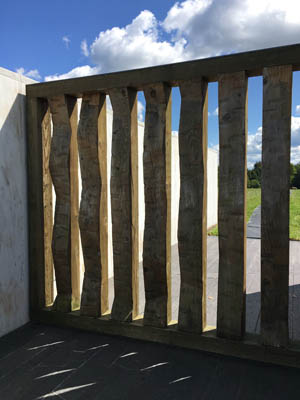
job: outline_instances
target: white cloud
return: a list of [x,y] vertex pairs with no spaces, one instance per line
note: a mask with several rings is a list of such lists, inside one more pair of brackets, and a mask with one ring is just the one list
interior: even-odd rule
[[[81,41],[81,51],[96,67],[98,72],[102,73],[143,67],[223,54],[295,43],[299,42],[300,32],[300,2],[292,0],[231,0],[188,0],[177,2],[171,7],[163,21],[158,21],[154,14],[147,10],[143,11],[125,27],[113,27],[105,31],[101,31],[93,43],[89,44],[85,39]],[[70,41],[68,36],[64,36],[63,40],[68,48]]]
[[50,81],[64,79],[74,78],[92,75],[98,74],[100,72],[99,71],[98,67],[91,67],[88,65],[83,66],[77,67],[66,73],[61,75],[57,74],[48,76],[45,77],[45,81]]
[[34,69],[29,71],[26,73],[26,77],[27,76],[34,79],[41,79],[41,77],[38,70],[36,69]]
[[80,48],[81,46],[81,51],[84,56],[88,57],[89,55],[89,51],[87,43],[88,42],[84,39],[85,40],[82,40],[81,44]]
[[299,115],[300,115],[300,105],[296,105],[296,114]]
[[159,37],[159,26],[154,14],[146,10],[140,13],[130,24],[123,28],[115,27],[102,32],[90,46],[92,61],[101,68],[101,72],[116,71],[143,67],[151,65],[162,64],[184,60],[183,52],[184,52],[185,39],[181,39],[173,43],[166,41],[161,41]]
[[185,50],[185,58],[192,58],[205,57],[222,54],[294,43],[299,42],[300,28],[300,3],[294,0],[287,0],[283,2],[279,0],[188,0],[177,4],[170,9],[162,25],[166,31],[173,34],[173,40],[185,39],[187,43]]
[[218,116],[219,112],[219,108],[217,107],[212,114],[214,116]]
[[16,72],[22,75],[26,74],[25,73],[25,69],[22,67],[19,68],[18,69],[17,67]]
[[41,78],[41,77],[38,70],[37,69],[29,70],[27,73],[26,70],[22,67],[16,69],[16,72],[20,74],[36,80],[40,80]]
[[144,114],[145,108],[142,102],[138,100],[138,105],[137,103],[138,111],[138,121],[143,122],[144,120]]
[[64,36],[63,35],[62,40],[65,44],[67,49],[69,48],[69,45],[71,41],[68,36]]

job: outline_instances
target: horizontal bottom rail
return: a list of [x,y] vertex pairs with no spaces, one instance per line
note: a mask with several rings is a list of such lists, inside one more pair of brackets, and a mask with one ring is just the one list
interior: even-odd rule
[[260,336],[248,333],[243,341],[235,341],[217,337],[215,329],[209,330],[201,334],[194,334],[177,330],[177,325],[172,325],[167,328],[160,328],[144,326],[142,319],[131,322],[118,322],[110,319],[110,315],[104,316],[100,318],[89,317],[80,315],[79,311],[75,311],[70,313],[63,313],[51,310],[51,308],[47,308],[42,310],[31,310],[31,320],[56,326],[72,328],[109,335],[115,335],[135,339],[148,341],[197,350],[245,359],[286,366],[300,368],[300,346],[297,342],[292,344],[287,348],[280,348],[268,346],[264,346],[259,342]]

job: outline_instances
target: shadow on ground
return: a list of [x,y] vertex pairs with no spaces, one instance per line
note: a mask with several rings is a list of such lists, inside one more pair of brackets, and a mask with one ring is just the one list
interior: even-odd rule
[[300,394],[299,370],[271,365],[176,348],[162,345],[59,328],[48,327],[31,323],[24,327],[0,339],[0,387],[1,399],[12,400],[52,399],[75,400],[128,400],[141,399],[145,400],[214,399],[254,399],[271,400],[298,398]]

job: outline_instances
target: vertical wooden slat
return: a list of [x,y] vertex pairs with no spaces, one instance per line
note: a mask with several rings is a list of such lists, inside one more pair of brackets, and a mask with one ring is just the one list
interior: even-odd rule
[[261,331],[263,343],[267,345],[280,346],[287,346],[289,337],[288,326],[288,296],[289,274],[289,203],[290,169],[291,121],[292,66],[264,68],[263,79],[263,125],[262,148],[262,188],[261,231]]
[[139,317],[139,247],[139,176],[138,147],[139,149],[138,140],[138,117],[137,102],[136,100],[131,112],[131,185],[131,195],[132,217],[132,276],[133,298],[133,319]]
[[[170,307],[171,303],[170,260],[170,203],[168,203],[168,196],[170,200],[170,167],[166,164],[170,163],[170,153],[171,133],[171,88],[163,83],[153,84],[144,89],[146,101],[146,110],[144,144],[144,178],[145,200],[145,224],[143,250],[143,262],[146,304],[145,302],[144,324],[161,327],[165,327],[171,319]],[[168,301],[168,291],[170,300]]]
[[51,129],[49,108],[47,100],[27,97],[27,158],[28,180],[28,203],[29,225],[29,255],[30,277],[30,305],[31,309],[38,309],[50,305],[53,301],[53,270],[51,250],[51,244],[49,250],[49,242],[51,239],[52,217],[52,206],[51,179],[48,174],[48,161],[49,149],[51,138]]
[[52,115],[53,127],[53,134],[51,146],[50,163],[50,170],[56,194],[56,202],[52,244],[53,257],[57,288],[57,296],[54,305],[58,311],[67,312],[79,308],[80,299],[79,274],[79,238],[78,215],[78,164],[77,141],[77,99],[72,97],[62,95],[48,99]]
[[85,268],[81,301],[81,315],[97,316],[101,315],[102,258],[100,244],[100,198],[102,191],[102,187],[101,172],[99,163],[100,159],[98,138],[100,134],[98,130],[100,112],[105,103],[106,95],[97,94],[83,95],[78,132],[78,141],[82,183],[81,201],[80,206],[79,222],[83,255]]
[[180,329],[193,332],[202,332],[206,324],[206,273],[207,251],[207,114],[207,82],[201,81],[188,81],[180,83],[181,103],[179,134],[180,180],[180,199],[178,229],[178,243],[181,281],[178,325]]
[[46,294],[46,306],[52,305],[54,298],[53,264],[52,249],[53,214],[52,191],[52,181],[49,166],[51,142],[51,122],[50,111],[48,107],[47,113],[44,119],[42,127],[42,131],[43,163],[43,189],[44,211],[44,230],[45,262],[46,278],[45,276]]
[[133,220],[132,215],[132,209],[138,205],[133,203],[132,188],[132,180],[137,178],[137,174],[133,175],[132,171],[131,142],[131,138],[135,138],[137,134],[137,92],[132,89],[122,88],[120,89],[114,89],[109,92],[113,109],[113,124],[112,147],[111,170],[111,198],[112,220],[113,249],[114,263],[114,282],[115,296],[112,309],[112,318],[121,321],[128,321],[134,319],[133,310],[133,299],[137,299],[138,283],[138,265],[134,257],[138,248],[138,243],[133,242],[134,233],[135,227],[132,227]]
[[108,273],[108,184],[107,161],[107,127],[106,104],[106,96],[101,108],[98,120],[98,151],[102,186],[100,204],[100,243],[101,255],[102,273],[101,296],[101,313],[104,314],[108,313],[109,309]]
[[219,144],[220,148],[218,217],[219,237],[219,269],[218,292],[217,325],[217,334],[222,337],[239,339],[243,336],[245,328],[245,294],[246,260],[246,171],[247,121],[247,78],[245,72],[220,75],[219,80]]

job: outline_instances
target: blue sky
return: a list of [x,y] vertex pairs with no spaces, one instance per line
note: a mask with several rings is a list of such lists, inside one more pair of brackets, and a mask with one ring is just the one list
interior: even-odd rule
[[[300,42],[300,3],[295,0],[190,0],[176,2],[169,0],[139,0],[117,1],[83,0],[61,1],[55,0],[50,3],[34,0],[5,2],[1,5],[0,22],[0,51],[2,55],[0,66],[23,74],[40,81],[82,76],[181,61]],[[260,159],[261,145],[262,101],[262,78],[249,78],[249,114],[248,166]],[[300,73],[294,73],[292,120],[292,142],[291,157],[293,162],[300,162]],[[217,83],[209,84],[209,146],[218,148]],[[178,130],[180,103],[179,89],[173,89],[173,130]],[[140,118],[143,118],[143,101],[140,95]]]

